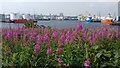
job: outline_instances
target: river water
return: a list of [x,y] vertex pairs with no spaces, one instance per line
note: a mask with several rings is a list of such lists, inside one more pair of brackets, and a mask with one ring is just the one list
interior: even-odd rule
[[[52,20],[48,21],[38,21],[37,24],[40,25],[50,26],[54,28],[73,28],[79,23],[81,23],[82,24],[84,28],[97,28],[106,26],[110,26],[112,28],[117,28],[120,26],[115,26],[104,24],[100,22],[92,22],[88,23],[84,22],[80,22],[77,20],[71,20],[65,21],[55,20]],[[1,27],[5,28],[9,28],[9,27],[13,28],[20,27],[24,26],[24,24],[12,23],[6,23],[0,22]]]

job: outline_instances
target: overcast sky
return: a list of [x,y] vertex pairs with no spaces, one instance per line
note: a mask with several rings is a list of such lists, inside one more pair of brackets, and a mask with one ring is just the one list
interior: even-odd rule
[[118,13],[118,3],[116,3],[120,0],[96,0],[98,1],[94,0],[79,0],[81,1],[77,0],[28,0],[30,1],[26,0],[2,0],[1,3],[0,13],[6,12],[4,13],[18,12],[22,13],[41,14],[41,13],[44,14],[55,14],[64,13],[64,15],[72,15],[87,14],[91,13],[92,15],[96,14],[94,15],[98,15],[99,11],[100,12],[102,16],[107,15],[108,13],[112,13],[110,14],[115,15],[113,14],[117,15]]
[[116,2],[120,1],[120,0],[0,0],[2,2]]

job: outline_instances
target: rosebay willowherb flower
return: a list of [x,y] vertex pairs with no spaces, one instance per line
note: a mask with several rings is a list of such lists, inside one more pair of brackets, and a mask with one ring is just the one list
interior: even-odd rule
[[19,35],[17,34],[21,34],[19,32],[15,31],[14,30],[13,35],[17,37]]
[[104,31],[101,30],[99,31],[99,35],[102,39],[105,35]]
[[65,39],[65,35],[62,33],[61,32],[60,38],[58,40],[58,45],[60,46],[64,43]]
[[62,62],[61,59],[62,58],[57,58],[57,60],[60,64]]
[[87,34],[85,30],[83,31],[82,32],[82,37],[85,38],[86,38]]
[[95,37],[93,32],[91,36],[90,34],[88,37],[88,39],[91,45],[95,43]]
[[81,23],[79,23],[76,27],[77,30],[79,30],[83,29],[83,27]]
[[34,32],[32,33],[35,38],[37,35],[37,34],[38,33]]
[[65,40],[65,35],[62,33],[61,32],[60,40],[63,41]]
[[66,36],[66,40],[65,40],[67,44],[69,41],[70,41],[73,35],[71,31],[67,31]]
[[36,43],[40,44],[38,43],[42,42],[42,37],[39,33],[36,38],[36,40],[37,38]]
[[31,44],[34,39],[35,41],[35,38],[32,34],[30,37],[29,35],[29,41]]
[[12,32],[13,34],[12,30],[8,30],[7,35],[8,40],[9,39],[12,38]]
[[90,68],[90,59],[86,58],[84,61],[84,67],[86,68]]
[[37,52],[40,50],[40,45],[38,44],[37,43],[34,47],[34,51]]
[[52,37],[55,38],[58,36],[58,32],[56,31],[55,30],[52,34]]
[[109,31],[110,27],[107,26],[103,28],[103,31]]
[[62,48],[57,48],[56,53],[56,54],[61,53],[62,53]]
[[52,54],[52,50],[49,46],[49,48],[47,48],[46,54],[48,55]]
[[44,42],[48,40],[48,34],[45,34],[43,38]]

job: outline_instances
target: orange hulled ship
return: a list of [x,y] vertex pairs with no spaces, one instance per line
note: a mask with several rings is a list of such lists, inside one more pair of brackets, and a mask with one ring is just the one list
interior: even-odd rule
[[105,19],[101,20],[102,23],[109,24],[113,22],[113,17],[112,19],[110,12],[107,17]]

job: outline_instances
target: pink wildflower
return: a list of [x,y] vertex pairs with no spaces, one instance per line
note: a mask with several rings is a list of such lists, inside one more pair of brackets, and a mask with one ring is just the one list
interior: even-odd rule
[[39,33],[39,35],[37,35],[37,42],[35,42],[39,44],[42,40],[42,37]]
[[48,34],[45,34],[43,38],[45,42],[46,41],[48,40]]
[[68,43],[71,39],[73,35],[71,31],[68,31],[66,34],[66,40],[64,40]]
[[83,29],[83,27],[81,23],[79,23],[76,28],[78,30]]
[[35,52],[40,50],[40,46],[41,45],[37,44],[34,46],[34,50]]
[[59,58],[56,60],[60,63],[61,63],[61,59]]
[[57,48],[56,53],[62,53],[62,48]]
[[47,55],[52,53],[52,49],[50,48],[48,48],[46,53]]
[[58,44],[60,47],[63,43],[65,39],[65,38],[64,34],[61,34],[60,39],[58,40]]
[[7,33],[7,37],[9,40],[12,36],[12,32],[13,34],[12,30],[9,30]]
[[84,67],[87,68],[91,67],[90,66],[90,60],[89,59],[85,59],[84,63]]
[[53,38],[56,38],[58,36],[58,32],[54,31],[52,35]]

